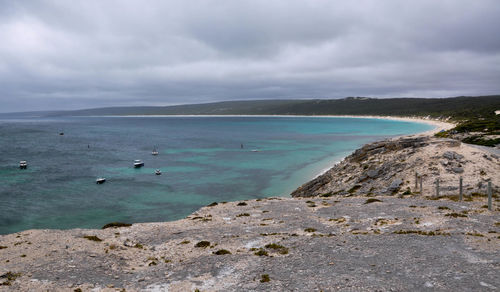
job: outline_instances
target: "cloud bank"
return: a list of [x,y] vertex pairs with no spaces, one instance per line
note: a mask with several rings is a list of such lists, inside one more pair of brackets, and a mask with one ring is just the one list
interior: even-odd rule
[[0,1],[0,112],[31,110],[70,109],[109,106],[138,105],[163,105],[246,99],[333,98],[353,96],[398,97],[402,96],[425,97],[496,94],[500,92],[500,38],[497,31],[500,26],[500,3],[495,0],[467,1],[463,0],[385,1],[326,1],[265,0],[233,1],[211,0],[175,1]]

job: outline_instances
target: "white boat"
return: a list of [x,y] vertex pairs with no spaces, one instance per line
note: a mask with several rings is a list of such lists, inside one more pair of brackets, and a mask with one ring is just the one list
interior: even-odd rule
[[140,160],[134,160],[134,166],[135,168],[139,168],[143,166],[144,166],[144,162],[143,162]]
[[19,165],[20,169],[26,169],[28,165],[27,162],[28,161],[20,161]]
[[158,155],[159,153],[155,148],[152,152],[152,155]]
[[250,151],[252,152],[259,152],[262,150],[254,149],[252,150]]
[[106,182],[106,178],[102,177],[96,179],[96,184],[104,184],[102,183]]
[[155,172],[156,175],[161,175],[162,173],[160,169],[156,169]]

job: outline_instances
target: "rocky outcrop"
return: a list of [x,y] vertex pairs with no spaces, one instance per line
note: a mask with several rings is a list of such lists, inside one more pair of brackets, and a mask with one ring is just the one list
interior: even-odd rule
[[298,188],[298,189],[291,194],[294,197],[307,197],[319,195],[327,196],[332,195],[343,195],[357,193],[374,194],[392,194],[398,191],[403,183],[403,179],[398,174],[402,171],[410,167],[406,161],[405,157],[414,153],[420,148],[429,145],[430,137],[418,137],[414,138],[402,138],[394,140],[388,140],[375,142],[364,146],[356,151],[324,174]]
[[[486,181],[492,178],[494,186],[497,190],[500,183],[500,162],[497,155],[481,152],[477,149],[454,140],[437,138],[426,136],[419,136],[415,137],[406,137],[376,142],[365,145],[323,174],[300,187],[291,194],[294,197],[305,197],[320,196],[327,197],[335,195],[390,195],[421,191],[419,183],[415,188],[415,172],[423,181],[423,192],[426,196],[435,194],[435,182],[438,178],[441,183],[440,187],[444,191],[455,191],[458,186],[459,177],[463,176],[465,193],[486,193]],[[480,181],[482,188],[476,187]]]

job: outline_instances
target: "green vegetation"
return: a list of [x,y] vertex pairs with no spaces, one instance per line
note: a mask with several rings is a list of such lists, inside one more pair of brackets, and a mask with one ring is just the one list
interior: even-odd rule
[[133,246],[136,248],[142,249],[143,247],[143,245],[139,243],[137,243]]
[[270,278],[268,274],[263,274],[262,276],[261,274],[261,279],[260,281],[261,283],[270,282]]
[[279,254],[284,254],[282,255],[288,254],[289,249],[281,245],[273,243],[265,245],[265,248],[277,250]]
[[214,202],[206,206],[209,207],[217,206],[219,204],[216,202]]
[[260,115],[372,115],[427,116],[434,118],[452,117],[454,121],[475,118],[487,119],[492,116],[492,111],[500,108],[500,95],[489,96],[441,98],[386,98],[382,99],[361,97],[349,97],[342,99],[284,100],[267,100],[231,101],[201,104],[158,107],[124,107],[106,108],[50,113],[52,115],[149,115],[174,115],[178,114],[201,115],[230,115],[237,114]]
[[222,255],[231,254],[231,252],[227,250],[223,249],[221,249],[215,252],[213,252],[213,254],[218,255]]
[[8,271],[10,272],[8,272],[4,274],[0,275],[0,278],[3,278],[8,280],[4,282],[0,285],[11,286],[12,282],[16,280],[16,278],[20,277],[21,275],[21,273],[15,273]]
[[411,189],[408,187],[401,195],[401,196],[410,195],[412,194]]
[[83,237],[83,238],[93,241],[100,242],[103,240],[94,235],[86,235],[84,236]]
[[314,232],[317,230],[314,228],[307,228],[303,230],[306,232]]
[[236,205],[239,206],[247,206],[247,203],[245,202],[240,202]]
[[3,249],[7,248],[7,246],[0,246],[0,250]]
[[450,210],[450,208],[446,206],[439,206],[438,209],[441,210]]
[[260,249],[254,253],[254,255],[261,256],[268,256],[268,252],[265,250],[261,248],[262,249]]
[[469,232],[465,234],[467,235],[479,237],[484,237],[484,235],[476,232],[470,233],[472,232]]
[[467,215],[458,213],[449,213],[445,214],[445,216],[457,218],[458,217],[467,217]]
[[374,198],[370,198],[366,200],[364,204],[368,204],[376,202],[382,202],[381,200]]
[[181,242],[179,243],[181,244],[188,244],[191,242],[189,240],[185,240]]
[[235,216],[238,217],[246,217],[251,215],[248,213],[242,213]]
[[112,222],[103,226],[102,229],[113,228],[128,227],[132,226],[132,224],[120,222]]
[[205,248],[210,246],[210,242],[208,241],[202,241],[198,242],[195,246],[195,247],[204,248]]
[[392,233],[399,234],[415,234],[429,236],[435,236],[439,235],[448,236],[451,234],[449,233],[447,233],[436,230],[437,231],[430,231],[412,230],[398,230],[400,231],[395,231]]
[[471,136],[463,139],[462,138],[462,142],[470,144],[482,145],[483,146],[493,147],[498,144],[500,144],[500,138],[490,139],[486,139],[485,136]]

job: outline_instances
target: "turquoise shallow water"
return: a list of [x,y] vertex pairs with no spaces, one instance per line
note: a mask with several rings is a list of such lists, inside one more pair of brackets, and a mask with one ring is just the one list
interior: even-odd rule
[[[0,235],[32,228],[98,228],[111,221],[138,222],[165,221],[179,219],[214,201],[231,201],[272,196],[286,196],[292,191],[363,144],[386,137],[422,132],[432,128],[427,124],[375,119],[292,117],[72,117],[68,118],[0,120],[0,198],[2,205],[0,216]],[[138,169],[132,167],[133,159],[143,159],[145,167]],[[30,166],[26,171],[18,169],[19,160],[27,160]],[[95,179],[103,175],[108,181],[102,185],[95,185]],[[151,156],[154,146],[161,152],[158,156]],[[163,176],[153,175],[156,168],[162,169]],[[60,136],[62,130],[66,135]]]

